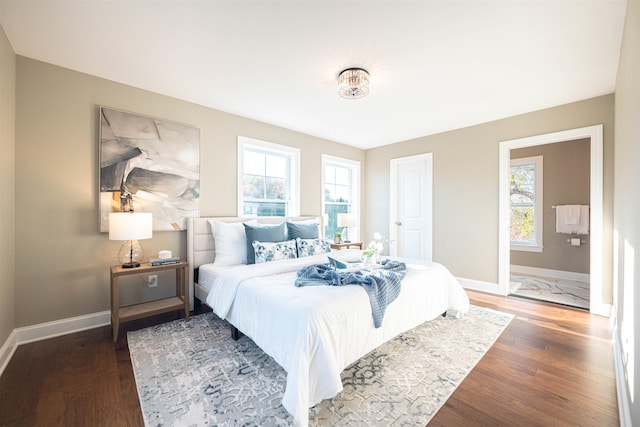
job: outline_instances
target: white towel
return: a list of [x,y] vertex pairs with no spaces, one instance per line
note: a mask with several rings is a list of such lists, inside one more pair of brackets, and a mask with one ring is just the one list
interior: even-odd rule
[[580,224],[581,205],[566,205],[564,206],[560,206],[560,210],[559,214],[561,215],[561,222],[568,225],[576,225]]
[[561,205],[556,207],[556,233],[573,234],[583,234],[585,235],[589,233],[589,205]]

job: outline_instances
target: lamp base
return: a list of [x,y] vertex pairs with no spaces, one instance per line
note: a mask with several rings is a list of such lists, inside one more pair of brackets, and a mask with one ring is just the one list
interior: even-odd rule
[[349,227],[344,227],[342,234],[343,240],[342,238],[343,243],[351,243],[350,235],[349,231]]
[[128,241],[125,241],[121,247],[118,254],[118,260],[122,265],[123,268],[135,268],[140,266],[140,264],[143,260],[143,251],[141,246],[138,240],[132,240]]
[[131,263],[126,263],[122,264],[122,268],[135,268],[140,267],[140,263],[136,262],[129,262]]

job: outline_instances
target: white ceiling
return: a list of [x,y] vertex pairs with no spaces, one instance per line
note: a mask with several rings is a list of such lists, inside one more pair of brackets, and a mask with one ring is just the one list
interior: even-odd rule
[[[614,92],[626,2],[621,0],[399,1],[193,1],[0,0],[0,22],[17,54],[180,99],[361,148],[373,147],[472,125]],[[371,72],[370,96],[356,100],[341,99],[337,94],[337,73],[350,66],[364,67]]]

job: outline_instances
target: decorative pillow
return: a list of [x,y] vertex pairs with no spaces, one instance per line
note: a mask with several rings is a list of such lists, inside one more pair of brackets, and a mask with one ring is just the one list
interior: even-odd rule
[[[247,247],[246,236],[243,224],[240,222],[233,223],[222,222],[210,219],[208,221],[210,224],[215,247],[215,254],[214,265],[219,265],[221,266],[230,265],[247,264]],[[251,223],[257,223],[256,219],[248,222]]]
[[290,222],[286,222],[287,238],[289,240],[294,240],[298,238],[305,239],[317,239],[319,236],[319,223],[308,223]]
[[282,242],[284,240],[284,230],[285,224],[283,223],[276,225],[266,225],[243,223],[246,235],[246,242],[247,264],[255,264],[255,252],[252,244],[254,241],[265,242]]
[[306,239],[296,238],[297,250],[297,254],[299,258],[314,255],[330,252],[331,251],[330,242],[322,239]]
[[255,251],[255,264],[285,259],[297,258],[296,245],[296,240],[288,240],[290,241],[274,242],[267,242],[253,241],[252,245]]

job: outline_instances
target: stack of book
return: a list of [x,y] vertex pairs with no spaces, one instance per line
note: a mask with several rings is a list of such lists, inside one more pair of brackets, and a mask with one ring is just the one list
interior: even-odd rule
[[169,258],[152,258],[151,257],[150,262],[152,266],[158,266],[171,264],[175,264],[180,262],[180,258],[178,257],[171,257]]

